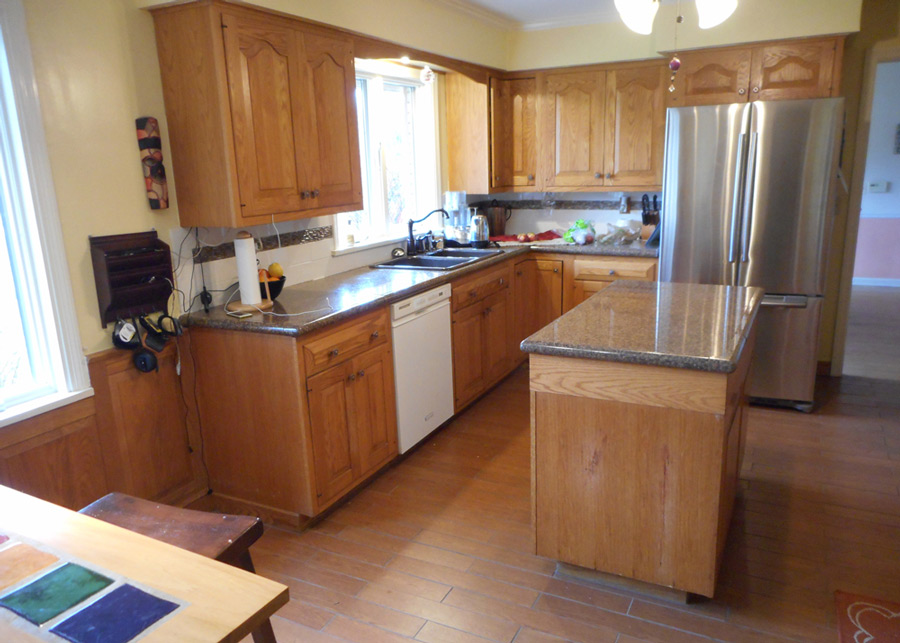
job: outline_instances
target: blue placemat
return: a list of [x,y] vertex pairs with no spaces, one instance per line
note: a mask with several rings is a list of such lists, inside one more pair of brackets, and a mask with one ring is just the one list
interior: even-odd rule
[[131,585],[126,584],[115,589],[92,604],[51,628],[53,633],[75,643],[124,643],[131,640],[153,624],[179,607],[177,604],[154,596]]

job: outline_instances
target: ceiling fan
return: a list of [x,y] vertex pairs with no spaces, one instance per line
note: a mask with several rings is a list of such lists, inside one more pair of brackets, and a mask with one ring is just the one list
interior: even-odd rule
[[[615,5],[621,18],[627,27],[636,33],[647,35],[651,33],[655,17],[659,8],[660,0],[615,0]],[[739,0],[696,0],[699,17],[699,28],[706,29],[717,26],[726,20],[736,9]]]

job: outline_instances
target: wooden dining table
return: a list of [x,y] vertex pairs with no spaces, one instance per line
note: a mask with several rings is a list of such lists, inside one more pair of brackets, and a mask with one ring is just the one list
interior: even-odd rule
[[[237,568],[47,502],[0,485],[0,542],[1,555],[4,550],[23,544],[59,561],[45,568],[52,570],[70,561],[114,580],[113,588],[126,583],[177,604],[178,608],[140,634],[141,642],[197,642],[240,641],[288,601],[288,587]],[[65,641],[50,631],[59,618],[40,627],[0,605],[0,642]],[[0,591],[0,598],[27,583],[27,579]],[[30,578],[40,577],[45,572],[37,571]]]

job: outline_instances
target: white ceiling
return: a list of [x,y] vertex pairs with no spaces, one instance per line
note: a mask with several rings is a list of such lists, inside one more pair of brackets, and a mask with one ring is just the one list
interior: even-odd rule
[[614,0],[436,0],[454,7],[483,20],[504,27],[514,29],[539,29],[618,21],[619,17],[614,5]]

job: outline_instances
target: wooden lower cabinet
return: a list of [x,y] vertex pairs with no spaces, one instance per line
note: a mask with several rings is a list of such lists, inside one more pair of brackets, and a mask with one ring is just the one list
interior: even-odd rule
[[571,307],[576,306],[615,281],[619,279],[650,281],[656,280],[657,272],[657,259],[638,257],[623,257],[605,256],[607,257],[583,258],[576,259],[572,262],[571,279]]
[[397,437],[393,367],[388,310],[384,308],[297,338],[252,332],[209,329],[191,329],[197,370],[198,404],[201,416],[212,495],[211,506],[220,510],[256,513],[266,519],[299,526],[331,505],[397,456]]
[[461,280],[453,286],[452,336],[455,410],[460,410],[507,374],[517,361],[512,351],[514,334],[512,292],[509,286],[512,265],[508,262],[499,268]]
[[538,257],[530,257],[515,263],[513,280],[515,319],[515,350],[519,352],[518,358],[525,359],[527,355],[518,351],[518,343],[562,315],[563,271],[563,261],[558,259],[542,259]]
[[366,475],[392,459],[397,453],[396,415],[391,350],[385,344],[309,378],[307,384],[311,435],[315,465],[317,501],[320,505],[330,502]]

